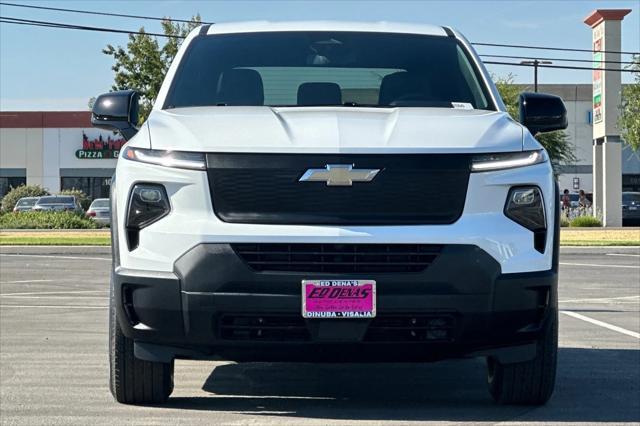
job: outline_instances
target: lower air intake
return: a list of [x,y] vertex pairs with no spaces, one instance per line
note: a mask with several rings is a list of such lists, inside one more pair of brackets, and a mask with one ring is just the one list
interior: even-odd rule
[[442,249],[442,245],[406,244],[297,244],[244,243],[231,245],[234,250],[254,271],[275,271],[321,273],[416,273],[425,270],[438,256]]

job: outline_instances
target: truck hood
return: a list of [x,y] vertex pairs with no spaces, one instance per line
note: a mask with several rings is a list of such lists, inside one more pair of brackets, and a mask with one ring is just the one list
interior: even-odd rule
[[219,107],[198,107],[167,110],[154,110],[148,120],[150,144],[153,149],[211,152],[325,153],[374,153],[379,152],[431,153],[499,152],[523,150],[523,127],[503,112],[438,108],[371,108],[337,107]]

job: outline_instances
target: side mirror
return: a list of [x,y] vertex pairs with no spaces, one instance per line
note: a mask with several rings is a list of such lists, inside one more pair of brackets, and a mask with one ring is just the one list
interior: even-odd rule
[[547,132],[558,130],[566,129],[568,125],[566,108],[561,98],[553,95],[536,93],[521,93],[519,97],[519,115],[520,123],[527,127],[532,134]]
[[132,90],[125,90],[106,93],[97,97],[92,110],[91,124],[95,127],[111,130],[119,131],[126,141],[136,134],[138,130],[137,126],[139,106],[139,96],[137,92]]

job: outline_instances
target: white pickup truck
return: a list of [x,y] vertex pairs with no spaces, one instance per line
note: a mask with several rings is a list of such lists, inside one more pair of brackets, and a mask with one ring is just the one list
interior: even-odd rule
[[187,36],[168,72],[148,119],[138,128],[138,94],[132,90],[102,94],[95,103],[92,119],[94,126],[119,131],[129,140],[119,159],[111,193],[113,253],[110,335],[111,391],[118,402],[155,404],[167,400],[173,389],[174,359],[225,359],[239,361],[430,361],[451,357],[486,357],[490,393],[499,403],[542,404],[548,400],[554,388],[557,349],[558,193],[548,155],[532,134],[566,128],[566,109],[558,97],[529,93],[520,95],[520,124],[510,117],[489,75],[468,41],[456,31],[447,27],[384,23],[292,22],[204,25]]

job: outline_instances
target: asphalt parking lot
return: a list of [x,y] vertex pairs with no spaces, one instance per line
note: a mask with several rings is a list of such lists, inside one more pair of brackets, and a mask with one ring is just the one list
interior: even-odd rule
[[466,422],[478,423],[519,422],[559,423],[640,422],[640,248],[562,248],[561,261],[560,305],[561,313],[559,367],[555,394],[546,406],[537,408],[496,406],[486,390],[483,360],[459,360],[428,364],[399,364],[333,365],[205,362],[177,361],[174,393],[167,406],[151,408],[126,406],[115,403],[108,391],[107,340],[107,319],[109,255],[98,249],[20,248],[0,247],[0,420],[2,424],[274,424],[369,424],[423,422],[442,424]]

